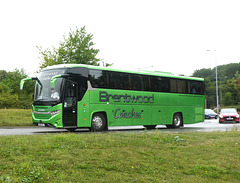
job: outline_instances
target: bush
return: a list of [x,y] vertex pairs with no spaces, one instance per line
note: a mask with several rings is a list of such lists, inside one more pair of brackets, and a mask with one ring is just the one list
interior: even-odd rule
[[8,92],[6,93],[0,93],[0,108],[18,108],[19,106],[19,104],[18,95],[9,93]]
[[3,70],[0,70],[0,108],[17,108],[30,109],[32,104],[32,95],[34,88],[34,86],[35,82],[33,81],[27,82],[23,91],[20,91],[19,86],[21,79],[28,77],[25,73],[23,69],[21,70],[16,69],[12,72],[7,72]]
[[32,94],[23,94],[19,96],[19,108],[24,109],[31,109],[32,107],[33,100],[32,98]]

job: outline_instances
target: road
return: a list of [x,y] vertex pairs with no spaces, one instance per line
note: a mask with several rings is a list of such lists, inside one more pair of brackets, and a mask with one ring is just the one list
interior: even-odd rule
[[[205,120],[204,122],[195,124],[185,124],[183,128],[177,129],[168,129],[163,125],[158,125],[157,127],[158,131],[164,133],[193,132],[204,132],[223,131],[240,130],[240,124],[238,123],[231,123],[219,124],[217,119],[212,119],[210,120]],[[0,135],[32,135],[45,134],[50,133],[48,134],[61,133],[68,133],[67,130],[63,129],[58,129],[43,127],[1,127],[0,130]],[[143,127],[144,126],[125,126],[123,127],[109,127],[109,131],[107,132],[102,132],[105,133],[112,133],[116,132],[127,133],[144,133],[146,132]],[[89,129],[79,129],[74,133],[78,134],[85,133],[89,133]],[[148,134],[149,133],[155,132],[155,130],[147,130]]]

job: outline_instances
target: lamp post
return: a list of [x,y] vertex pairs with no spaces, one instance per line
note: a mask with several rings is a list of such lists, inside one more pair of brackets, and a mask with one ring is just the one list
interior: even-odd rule
[[217,110],[217,114],[219,111],[219,107],[218,109],[219,104],[218,99],[218,82],[217,75],[218,77],[217,72],[217,63],[216,50],[205,50],[208,51],[214,51],[214,56],[216,67],[216,72],[215,70],[216,74],[216,98]]

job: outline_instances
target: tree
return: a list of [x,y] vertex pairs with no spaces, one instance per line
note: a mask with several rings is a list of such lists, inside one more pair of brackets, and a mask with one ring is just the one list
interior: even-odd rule
[[[64,39],[60,44],[58,48],[53,47],[52,51],[48,48],[45,50],[42,49],[42,47],[37,47],[39,50],[40,55],[41,55],[43,60],[40,66],[40,70],[48,66],[67,63],[70,64],[78,64],[99,65],[99,61],[101,61],[101,59],[97,58],[97,54],[99,53],[99,49],[94,49],[93,46],[95,45],[92,40],[93,40],[93,36],[94,35],[86,33],[85,26],[81,28],[80,29],[76,28],[76,31],[70,30],[68,37],[62,36],[65,38]],[[106,65],[109,66],[109,64]]]
[[234,101],[233,97],[231,92],[227,91],[229,92],[226,92],[223,98],[223,103],[226,107],[227,106],[235,104]]
[[211,76],[213,73],[212,69],[208,68],[209,69],[204,68],[203,69],[197,70],[194,71],[193,76],[194,77],[200,77],[205,78]]
[[[239,104],[240,98],[240,76],[239,72],[240,68],[240,63],[229,63],[231,64],[223,65],[219,65],[217,69],[218,69],[218,76],[219,98],[219,104],[228,105],[235,105]],[[216,72],[215,68],[211,69],[209,68],[207,69],[202,69],[194,71],[193,76],[197,77],[201,77],[205,79],[205,86],[207,102],[208,107],[212,107],[216,106]]]
[[3,78],[7,75],[7,72],[4,70],[0,70],[0,82],[1,82]]
[[32,102],[32,95],[34,88],[34,82],[27,82],[26,85],[25,90],[20,92],[19,85],[21,79],[28,77],[22,68],[21,70],[16,69],[12,72],[7,72],[3,70],[0,71],[0,108],[31,108]]

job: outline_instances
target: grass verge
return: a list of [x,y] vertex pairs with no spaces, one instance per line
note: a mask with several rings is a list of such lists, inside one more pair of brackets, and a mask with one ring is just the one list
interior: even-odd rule
[[192,182],[240,182],[240,171],[239,167],[240,161],[240,132],[236,130],[229,132],[197,133],[182,133],[176,134],[161,133],[157,130],[152,133],[139,133],[135,134],[121,133],[93,133],[75,134],[71,133],[28,136],[0,136],[0,182]]
[[32,126],[32,110],[20,109],[0,109],[0,127],[6,126],[10,127],[17,126]]

